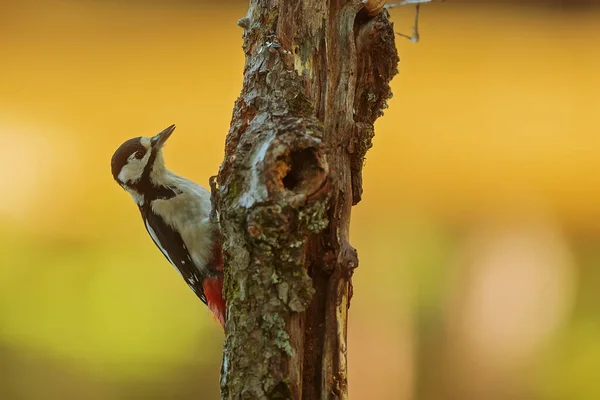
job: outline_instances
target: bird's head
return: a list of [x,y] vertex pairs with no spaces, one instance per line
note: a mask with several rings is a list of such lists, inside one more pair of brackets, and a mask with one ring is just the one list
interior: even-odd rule
[[159,180],[161,175],[165,173],[164,160],[162,156],[162,148],[175,129],[175,125],[171,125],[153,137],[137,137],[128,140],[121,145],[112,156],[111,165],[113,176],[117,183],[129,192],[136,192],[143,195],[145,187],[150,187],[155,181]]

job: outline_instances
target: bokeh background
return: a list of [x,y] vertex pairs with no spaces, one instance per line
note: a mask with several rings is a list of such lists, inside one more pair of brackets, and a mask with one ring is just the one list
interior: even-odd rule
[[[377,134],[364,171],[365,198],[353,211],[352,240],[360,255],[349,322],[350,393],[353,399],[486,399],[600,400],[600,9],[587,1],[462,2],[431,4],[422,8],[420,44],[397,38],[401,72],[393,81],[394,97],[377,125]],[[154,134],[174,122],[179,126],[165,152],[170,168],[203,184],[219,168],[233,103],[241,87],[243,56],[237,19],[245,15],[246,1],[14,0],[0,3],[0,399],[79,399],[217,399],[222,332],[148,238],[134,203],[112,180],[109,165],[112,152],[128,137]],[[397,32],[410,33],[414,9],[400,7],[391,11]]]

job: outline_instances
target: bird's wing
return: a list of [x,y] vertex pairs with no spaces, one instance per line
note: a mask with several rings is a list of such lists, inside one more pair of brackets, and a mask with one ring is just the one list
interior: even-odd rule
[[176,267],[182,277],[199,298],[206,304],[207,300],[203,289],[202,282],[204,278],[200,273],[191,258],[188,250],[180,234],[172,228],[158,215],[153,212],[150,207],[143,207],[141,209],[147,231],[156,245],[171,264]]

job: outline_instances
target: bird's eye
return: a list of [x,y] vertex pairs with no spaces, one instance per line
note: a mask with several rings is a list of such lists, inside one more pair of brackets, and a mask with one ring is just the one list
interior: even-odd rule
[[134,155],[135,158],[138,159],[142,159],[144,156],[144,152],[140,151],[137,151]]

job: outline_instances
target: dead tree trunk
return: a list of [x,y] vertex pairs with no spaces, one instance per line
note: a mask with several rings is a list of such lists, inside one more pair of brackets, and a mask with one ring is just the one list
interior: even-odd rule
[[392,27],[382,1],[369,1],[367,6],[360,0],[251,0],[247,16],[237,23],[244,28],[244,49],[246,57],[243,87],[234,109],[230,130],[226,140],[225,159],[219,171],[215,205],[220,216],[226,272],[225,289],[228,311],[221,383],[222,399],[347,399],[347,314],[352,294],[351,276],[358,263],[356,251],[349,243],[350,208],[360,201],[362,192],[361,166],[374,134],[373,123],[381,114],[391,93],[388,83],[396,73],[398,60]]

